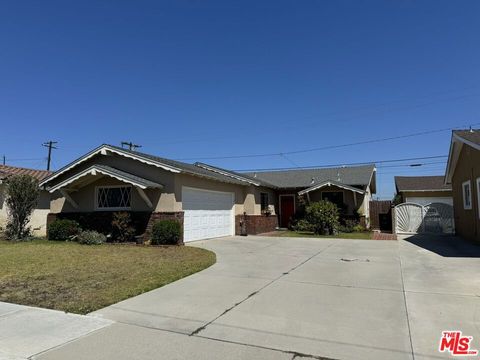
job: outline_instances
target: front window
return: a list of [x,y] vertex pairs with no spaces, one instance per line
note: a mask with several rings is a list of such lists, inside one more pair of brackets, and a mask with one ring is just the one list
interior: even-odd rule
[[466,210],[472,209],[472,201],[471,186],[471,182],[469,181],[467,181],[463,183],[462,182],[463,201],[464,209],[468,209]]
[[344,204],[344,201],[343,192],[339,191],[337,192],[322,192],[322,200],[330,201],[331,202],[337,205],[337,207],[342,208]]
[[268,193],[261,193],[261,211],[264,212],[269,210],[269,202]]
[[98,210],[125,210],[130,209],[131,203],[131,186],[106,186],[104,187],[97,187],[96,192],[96,202]]

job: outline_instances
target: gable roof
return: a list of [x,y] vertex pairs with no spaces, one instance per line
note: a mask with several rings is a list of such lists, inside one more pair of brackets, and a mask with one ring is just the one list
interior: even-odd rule
[[81,172],[70,177],[58,184],[48,189],[51,193],[64,187],[87,175],[95,175],[100,174],[115,178],[121,181],[138,187],[142,189],[151,188],[163,188],[163,185],[149,180],[133,174],[105,165],[95,164],[86,169]]
[[72,169],[79,164],[99,154],[113,153],[140,161],[149,165],[155,166],[174,173],[182,173],[207,178],[213,180],[247,186],[251,184],[258,186],[260,184],[244,176],[230,171],[216,168],[218,170],[207,169],[205,164],[202,166],[186,163],[149,154],[130,150],[107,144],[103,144],[88,153],[65,166],[41,181],[40,185],[44,186],[57,177],[66,172]]
[[446,184],[451,184],[452,177],[456,167],[462,149],[465,144],[475,149],[480,151],[480,129],[470,129],[468,130],[453,130],[452,133],[450,146],[445,178],[444,180]]
[[397,192],[402,192],[406,191],[415,192],[442,191],[451,191],[451,186],[444,184],[444,176],[395,176],[395,183]]
[[365,194],[365,191],[362,190],[348,185],[346,185],[336,181],[325,181],[323,182],[312,186],[312,187],[302,190],[297,194],[302,195],[321,188],[325,187],[334,186],[348,190],[354,192],[362,194]]
[[258,172],[252,172],[246,173],[246,175],[273,185],[279,188],[309,188],[315,185],[328,181],[337,182],[345,185],[358,186],[366,186],[370,184],[375,170],[375,165],[371,164],[367,165],[346,167],[334,168],[321,168],[278,171]]
[[52,172],[44,170],[33,169],[27,168],[17,167],[6,165],[0,165],[0,179],[4,179],[10,176],[15,175],[28,175],[33,177],[40,181],[44,179],[49,176]]

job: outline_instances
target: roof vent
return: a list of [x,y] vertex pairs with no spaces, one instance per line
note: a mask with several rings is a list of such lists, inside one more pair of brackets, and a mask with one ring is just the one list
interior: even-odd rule
[[337,181],[341,182],[341,178],[340,171],[337,171]]
[[257,178],[257,173],[255,171],[254,176],[254,178]]
[[472,126],[470,126],[469,132],[472,133],[474,132],[472,128]]
[[315,178],[312,177],[311,180],[311,184],[314,184],[315,182]]

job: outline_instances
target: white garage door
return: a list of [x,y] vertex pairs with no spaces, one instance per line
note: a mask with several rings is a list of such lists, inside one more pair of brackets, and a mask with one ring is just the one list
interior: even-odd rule
[[224,192],[208,191],[194,188],[182,187],[182,204],[184,212],[184,242],[210,238],[233,235],[234,233],[234,215],[233,211],[234,199],[234,193]]

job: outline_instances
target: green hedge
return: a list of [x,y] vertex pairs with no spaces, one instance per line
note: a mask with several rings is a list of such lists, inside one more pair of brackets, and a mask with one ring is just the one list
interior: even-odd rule
[[65,219],[60,219],[52,222],[48,227],[48,240],[63,241],[70,240],[74,236],[79,234],[81,230],[80,225],[76,221]]
[[178,221],[172,220],[162,220],[157,222],[153,224],[151,242],[154,245],[174,245],[178,244],[181,237],[182,231],[181,225]]

